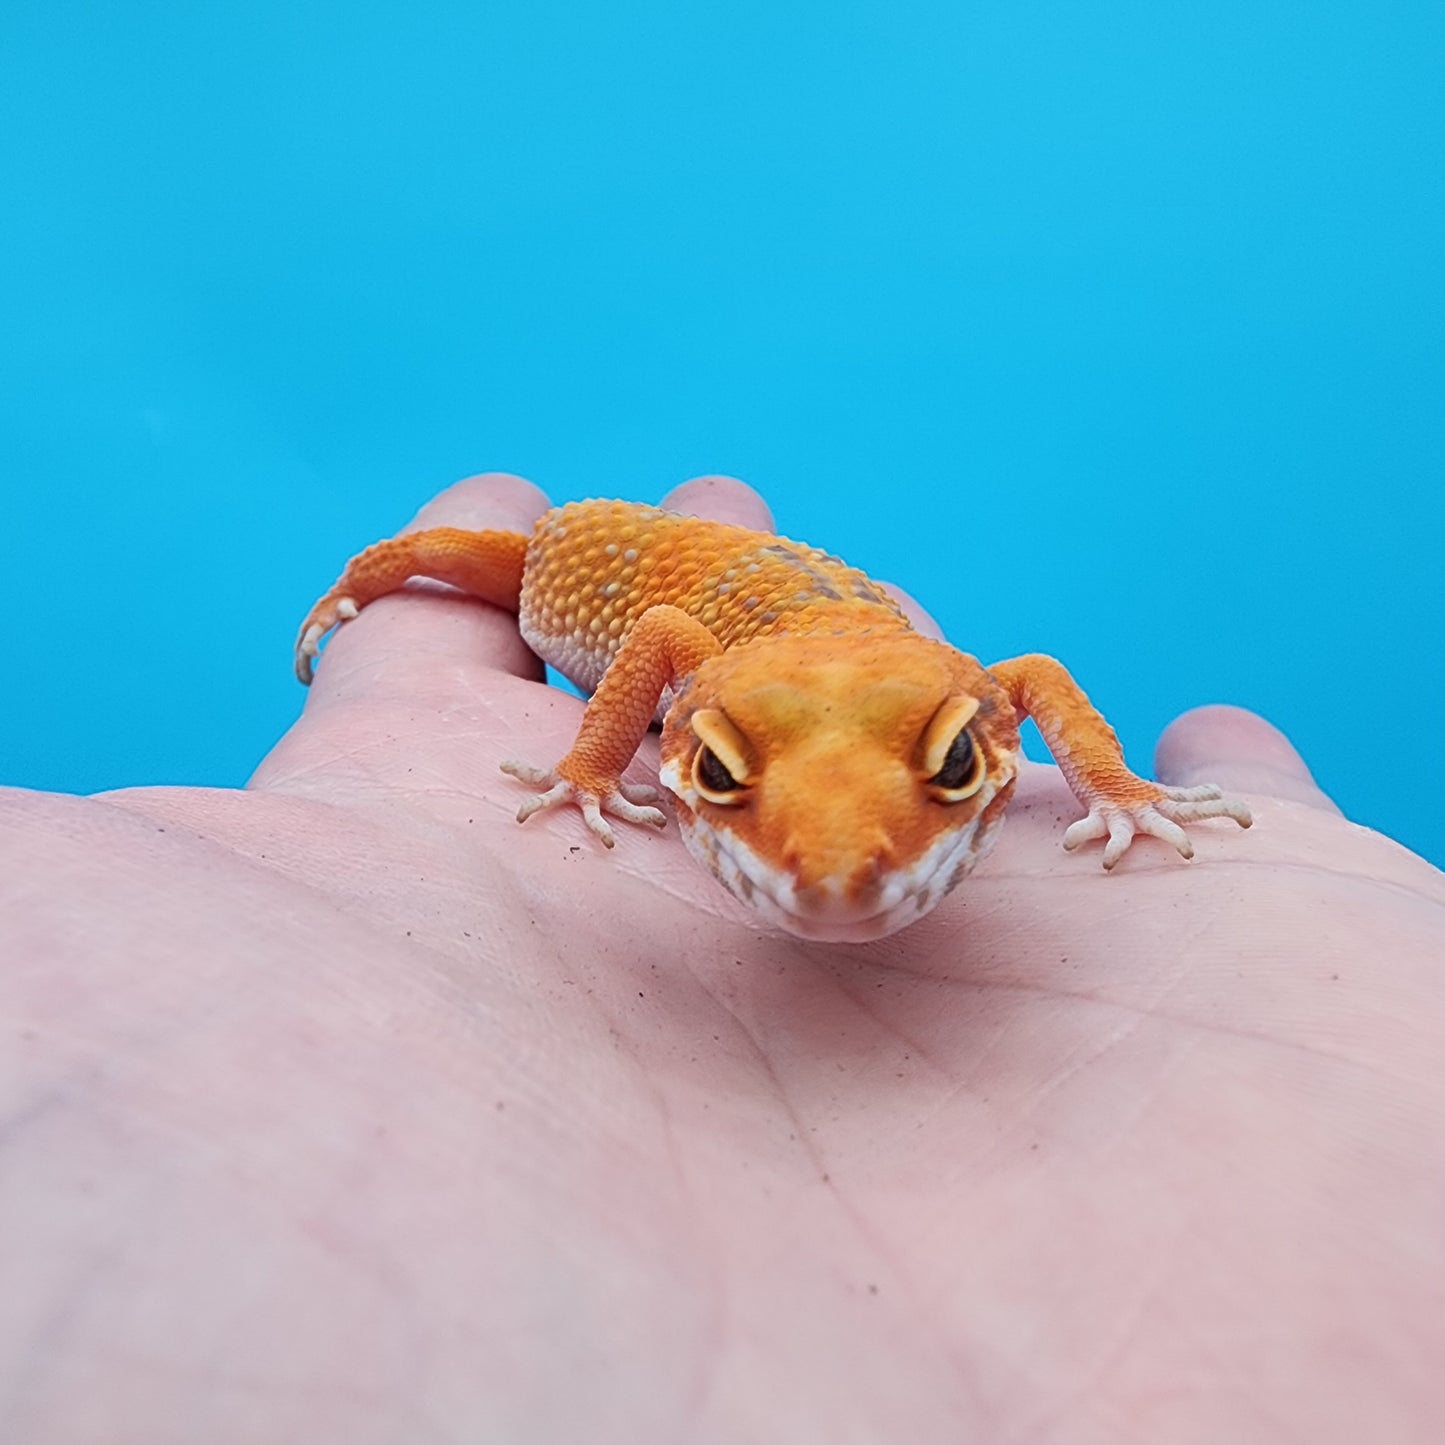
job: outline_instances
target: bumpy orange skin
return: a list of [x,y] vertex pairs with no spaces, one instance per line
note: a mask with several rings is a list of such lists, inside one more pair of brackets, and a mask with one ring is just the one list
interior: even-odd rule
[[[1193,851],[1181,823],[1225,815],[1248,827],[1249,811],[1210,786],[1170,790],[1129,771],[1113,732],[1059,662],[1036,654],[985,669],[965,653],[918,635],[883,588],[836,558],[783,538],[620,501],[588,501],[545,513],[531,535],[439,529],[403,535],[362,552],[306,618],[297,646],[297,675],[307,682],[324,631],[413,576],[437,577],[518,613],[522,636],[540,656],[593,695],[573,748],[553,769],[508,762],[504,770],[546,790],[522,806],[519,820],[555,803],[575,802],[602,842],[614,841],[603,813],[662,826],[648,791],[619,781],[652,719],[664,720],[662,773],[688,845],[706,868],[770,923],[812,938],[862,940],[892,932],[928,912],[993,844],[1018,771],[1018,720],[1032,716],[1088,813],[1065,833],[1065,847],[1105,837],[1104,867],[1112,867],[1138,832],[1153,833],[1187,856]],[[721,773],[709,738],[727,753],[742,777]]]
[[757,637],[787,632],[910,631],[908,622],[892,599],[863,573],[818,550],[768,534],[619,501],[590,501],[566,505],[542,516],[527,548],[518,616],[522,634],[532,649],[584,689],[593,691],[634,623],[652,606],[667,603],[699,621],[726,650]]

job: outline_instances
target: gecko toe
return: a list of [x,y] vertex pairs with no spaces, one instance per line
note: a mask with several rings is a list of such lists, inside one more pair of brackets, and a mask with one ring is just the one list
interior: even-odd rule
[[1075,822],[1065,831],[1062,841],[1063,848],[1068,851],[1072,851],[1088,842],[1108,836],[1109,828],[1099,809],[1095,807],[1086,817]]
[[321,639],[341,622],[351,620],[359,615],[359,607],[351,597],[325,598],[315,606],[303,624],[295,647],[294,668],[298,680],[304,685],[310,685],[314,675],[314,660],[319,657]]
[[648,825],[660,829],[666,826],[666,816],[657,808],[649,806],[641,806],[619,793],[605,799],[603,805],[605,811],[626,821]]
[[597,799],[580,793],[575,797],[581,808],[587,827],[609,849],[615,847],[615,837],[613,831],[602,815],[601,807]]
[[499,763],[499,771],[531,785],[550,787],[558,782],[555,770],[542,769],[516,759],[506,759]]
[[618,782],[601,785],[581,784],[561,775],[559,769],[541,769],[515,759],[506,759],[499,764],[500,770],[524,783],[546,789],[523,801],[516,816],[520,824],[539,812],[569,802],[579,809],[589,830],[609,849],[616,845],[615,833],[603,815],[607,813],[626,821],[661,828],[665,827],[666,817],[660,810],[644,804],[658,797],[657,791],[645,785]]

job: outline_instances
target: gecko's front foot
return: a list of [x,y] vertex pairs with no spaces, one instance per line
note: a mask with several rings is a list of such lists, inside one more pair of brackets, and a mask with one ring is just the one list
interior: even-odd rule
[[613,830],[603,817],[604,812],[631,822],[646,824],[660,829],[666,826],[665,814],[650,805],[660,797],[657,788],[610,778],[589,787],[563,776],[560,769],[540,769],[516,760],[505,760],[500,765],[501,771],[523,782],[547,789],[523,802],[517,813],[517,821],[522,824],[535,813],[568,802],[576,803],[588,827],[608,849],[616,844]]
[[1221,788],[1211,784],[1179,789],[1154,785],[1152,797],[1124,800],[1103,797],[1093,802],[1086,817],[1072,824],[1064,834],[1063,845],[1068,851],[1094,839],[1107,838],[1103,856],[1103,867],[1110,871],[1129,848],[1136,834],[1145,833],[1171,844],[1185,859],[1193,857],[1193,845],[1181,824],[1213,817],[1229,817],[1245,828],[1252,824],[1252,816],[1246,804],[1224,796]]

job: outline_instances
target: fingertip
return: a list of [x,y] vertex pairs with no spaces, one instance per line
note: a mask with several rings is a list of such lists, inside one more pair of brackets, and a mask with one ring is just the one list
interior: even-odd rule
[[663,500],[663,507],[676,512],[760,531],[774,532],[775,524],[770,508],[759,493],[745,482],[731,476],[709,474],[690,479],[669,492]]
[[1318,787],[1305,761],[1284,733],[1256,713],[1233,705],[1215,704],[1195,708],[1179,716],[1162,734],[1155,753],[1155,776],[1167,785],[1188,787],[1207,782],[1217,784],[1228,793],[1256,793],[1301,803],[1338,814],[1340,808]]
[[518,475],[502,472],[487,472],[467,477],[446,488],[426,503],[403,530],[409,532],[444,526],[476,530],[496,529],[530,533],[539,517],[551,504],[546,494],[533,483]]
[[877,583],[898,603],[916,631],[923,635],[939,641],[945,640],[943,630],[933,618],[908,592],[894,584],[886,582]]

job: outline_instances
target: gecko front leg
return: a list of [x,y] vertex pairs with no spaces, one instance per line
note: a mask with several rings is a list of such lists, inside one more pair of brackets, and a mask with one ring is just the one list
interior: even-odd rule
[[663,604],[647,609],[624,639],[588,704],[573,747],[553,769],[542,769],[513,759],[502,762],[501,770],[522,781],[548,790],[523,802],[516,819],[522,823],[539,811],[570,801],[579,807],[590,830],[610,849],[616,838],[603,813],[661,828],[666,825],[663,813],[651,805],[659,796],[657,789],[622,782],[621,774],[636,754],[665,689],[691,674],[703,661],[722,652],[722,645],[702,624],[674,606]]
[[1064,667],[1053,658],[1036,653],[998,664],[988,669],[1008,691],[1017,711],[1034,719],[1058,765],[1087,813],[1066,830],[1062,845],[1070,851],[1089,841],[1106,838],[1102,866],[1112,870],[1140,832],[1170,843],[1185,859],[1193,857],[1193,846],[1182,824],[1213,817],[1228,817],[1247,829],[1253,820],[1245,803],[1225,797],[1221,788],[1208,784],[1174,789],[1137,776],[1127,767],[1116,734]]

